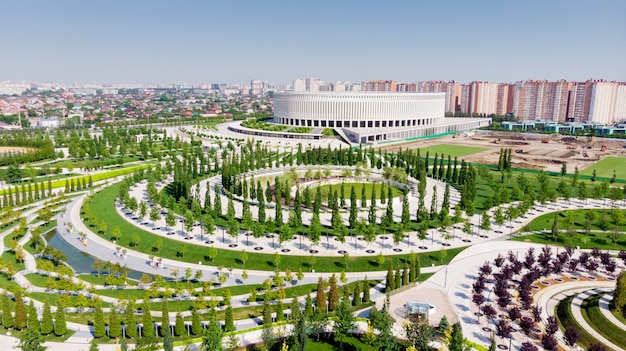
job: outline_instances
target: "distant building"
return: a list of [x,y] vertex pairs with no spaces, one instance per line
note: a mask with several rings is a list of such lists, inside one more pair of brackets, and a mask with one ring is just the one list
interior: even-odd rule
[[416,138],[467,130],[489,125],[492,120],[487,118],[444,118],[445,94],[441,93],[358,92],[282,92],[274,94],[274,122],[295,127],[332,128],[352,143],[369,143],[383,141]]

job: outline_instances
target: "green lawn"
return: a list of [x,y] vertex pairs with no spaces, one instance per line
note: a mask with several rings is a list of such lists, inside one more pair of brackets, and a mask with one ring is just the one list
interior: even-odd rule
[[583,317],[588,324],[592,326],[594,330],[616,345],[621,347],[622,349],[626,349],[626,335],[623,329],[610,322],[601,312],[599,306],[599,301],[603,296],[601,293],[590,297],[584,300],[581,305],[581,310]]
[[[101,191],[93,196],[89,202],[92,212],[99,216],[98,221],[103,220],[108,224],[109,228],[119,227],[123,234],[117,244],[143,253],[155,255],[155,257],[165,257],[193,263],[202,262],[218,266],[273,271],[278,268],[273,265],[273,254],[261,254],[253,252],[247,252],[248,257],[245,268],[239,260],[240,251],[218,249],[217,259],[213,263],[207,255],[209,247],[200,245],[182,243],[163,236],[159,236],[163,244],[159,252],[154,248],[155,234],[139,229],[122,218],[114,209],[114,202],[120,185],[116,184]],[[306,272],[314,269],[319,272],[338,272],[342,270],[358,272],[386,270],[388,263],[392,260],[397,264],[404,264],[409,258],[409,254],[388,256],[385,264],[379,266],[376,262],[376,256],[360,257],[351,257],[347,269],[343,266],[343,257],[316,257],[312,268],[310,255],[300,256],[288,256],[289,264],[285,264],[287,256],[283,256],[283,262],[278,269],[283,270],[288,267],[295,273],[299,268]],[[439,252],[432,252],[417,254],[422,267],[429,266],[433,263],[438,265],[447,263],[465,248],[457,248],[446,251],[442,260]],[[138,246],[134,247],[130,245],[131,238],[136,232],[139,236],[140,241]],[[177,253],[181,245],[186,245],[188,249],[183,258]],[[92,223],[85,221],[86,225],[91,226],[92,230],[96,230]]]
[[463,146],[448,144],[440,144],[421,148],[419,148],[421,157],[425,157],[428,151],[430,157],[434,158],[435,154],[441,155],[443,154],[446,159],[449,154],[451,158],[464,156],[472,154],[479,153],[490,149],[489,148],[475,147]]
[[[378,184],[366,183],[344,183],[344,193],[342,197],[341,190],[341,184],[323,185],[321,186],[322,192],[327,191],[327,189],[330,189],[329,193],[336,190],[340,199],[341,197],[349,199],[351,194],[351,189],[353,186],[357,197],[358,202],[361,198],[362,188],[365,188],[366,197],[369,203],[371,199],[372,190],[375,189],[378,201],[380,201],[380,195],[383,189],[383,185],[379,183]],[[395,187],[391,187],[393,197],[398,197],[403,195],[403,191]],[[388,186],[385,186],[385,196],[387,196]]]
[[617,157],[609,156],[597,162],[582,170],[580,173],[582,175],[592,176],[592,175],[595,168],[597,177],[603,177],[609,179],[613,177],[613,173],[615,170],[616,179],[626,180],[626,158],[622,157]]
[[[34,299],[43,303],[47,302],[50,306],[56,306],[58,300],[62,295],[58,294],[38,292],[28,293],[28,296]],[[70,305],[75,306],[77,298],[76,296],[69,296],[70,300]],[[102,302],[99,304],[103,307],[109,307],[110,303]]]
[[569,328],[575,328],[579,333],[581,337],[577,345],[583,346],[584,349],[586,349],[593,344],[598,343],[598,340],[596,339],[584,329],[581,326],[572,315],[571,306],[574,296],[570,296],[558,302],[555,310],[557,318],[561,326],[561,330],[565,330]]
[[[90,284],[99,285],[105,285],[106,278],[106,274],[102,274],[99,278],[98,275],[92,274],[82,274],[77,276],[77,278],[86,282]],[[139,284],[135,281],[127,279],[127,280],[128,285],[135,286]]]
[[[591,228],[589,235],[585,235],[585,225],[586,221],[584,215],[588,210],[571,210],[545,214],[536,218],[521,230],[524,231],[545,231],[541,234],[535,234],[512,238],[513,240],[522,241],[529,241],[544,244],[571,246],[579,246],[582,248],[592,248],[596,247],[602,249],[622,249],[626,248],[626,236],[618,234],[616,243],[614,243],[612,236],[615,225],[611,219],[611,210],[597,209],[598,218],[604,214],[607,218],[610,230],[603,232],[599,232],[598,221],[593,222]],[[574,229],[577,233],[568,233],[564,221],[567,212],[574,212]],[[555,214],[559,222],[559,234],[555,237],[551,234],[551,230]],[[626,232],[626,225],[622,225],[620,228],[621,233]]]

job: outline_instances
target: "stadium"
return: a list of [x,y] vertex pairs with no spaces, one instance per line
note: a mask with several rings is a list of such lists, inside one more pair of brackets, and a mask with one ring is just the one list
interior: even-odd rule
[[276,92],[274,96],[274,123],[296,127],[312,127],[319,131],[325,128],[332,128],[345,139],[353,143],[371,143],[395,140],[403,140],[438,135],[443,135],[486,126],[492,122],[490,118],[444,118],[445,93],[347,92]]

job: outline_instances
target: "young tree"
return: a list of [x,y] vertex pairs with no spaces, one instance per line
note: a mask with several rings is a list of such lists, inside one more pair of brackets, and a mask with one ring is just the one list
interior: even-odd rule
[[317,313],[325,313],[327,308],[325,295],[324,288],[324,283],[322,277],[318,278],[317,292],[316,299],[316,305],[315,303]]
[[162,298],[162,302],[161,315],[162,313],[161,322],[160,336],[165,336],[165,331],[166,329],[170,329],[170,320],[169,315],[168,302],[166,298]]
[[125,319],[124,323],[126,327],[125,330],[125,337],[130,338],[134,338],[137,334],[137,326],[134,313],[135,313],[135,301],[131,298],[126,305],[125,314]]
[[356,326],[356,321],[352,308],[347,300],[343,299],[339,304],[336,309],[334,315],[335,316],[333,329],[334,329],[336,335],[339,336],[340,342],[340,347],[343,351],[343,337],[347,335],[349,331],[353,330]]
[[191,334],[195,336],[201,335],[202,331],[202,327],[199,314],[198,313],[196,305],[194,304],[192,308],[192,317]]
[[225,321],[224,330],[227,332],[231,332],[236,330],[234,323],[232,307],[229,303],[225,311]]
[[44,339],[35,328],[27,328],[19,337],[19,342],[18,346],[20,350],[27,351],[44,351],[48,348],[43,345]]
[[149,304],[148,299],[144,299],[142,307],[142,337],[155,337],[155,332],[153,323]]
[[170,329],[166,329],[163,343],[163,351],[173,351],[174,349],[174,342],[173,337],[171,333]]
[[218,322],[216,313],[213,309],[210,313],[209,323],[205,329],[202,337],[201,350],[206,351],[223,351],[222,340],[223,336],[223,332]]
[[94,337],[99,338],[103,337],[106,335],[105,324],[104,318],[102,310],[99,305],[95,308],[94,325]]
[[186,328],[185,323],[182,316],[180,312],[176,314],[174,330],[176,336],[186,336]]
[[448,348],[449,351],[462,351],[464,350],[463,343],[464,339],[461,324],[458,322],[454,324],[453,323],[452,330],[450,341]]
[[122,330],[120,322],[116,308],[112,307],[111,310],[109,322],[109,338],[114,338],[116,339],[121,336],[122,332]]
[[18,289],[15,294],[15,302],[14,325],[15,328],[21,330],[27,327],[27,317],[26,308],[24,304],[23,297],[20,289]]
[[42,316],[41,327],[41,332],[43,335],[47,335],[53,332],[54,328],[53,322],[52,315],[49,304],[46,302],[44,305]]

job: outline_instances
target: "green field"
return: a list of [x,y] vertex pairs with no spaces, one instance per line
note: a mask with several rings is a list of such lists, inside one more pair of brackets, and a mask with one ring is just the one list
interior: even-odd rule
[[[341,190],[341,184],[325,185],[321,186],[323,193],[326,189],[330,189],[330,191],[337,191],[339,198],[344,197],[342,198],[349,199],[351,192],[351,187],[354,187],[357,199],[361,199],[362,189],[364,186],[365,188],[366,197],[368,201],[371,199],[372,189],[375,189],[377,197],[379,200],[383,186],[382,184],[362,183],[344,183],[344,193],[342,197]],[[403,191],[395,187],[391,187],[393,197],[398,197],[403,195]],[[385,187],[385,192],[386,190],[389,187]],[[387,192],[385,194],[387,197]]]
[[626,158],[622,157],[607,157],[582,170],[580,173],[582,175],[592,176],[592,175],[595,168],[597,177],[601,177],[609,179],[613,177],[613,173],[615,170],[616,179],[626,180]]
[[452,158],[459,157],[477,153],[489,150],[489,148],[475,147],[463,146],[447,144],[440,144],[438,145],[430,146],[422,148],[419,148],[421,157],[425,157],[426,153],[428,152],[430,157],[434,157],[435,154],[441,155],[443,154],[446,158],[449,154]]
[[[128,247],[134,250],[158,257],[164,257],[192,263],[203,262],[218,266],[272,271],[276,269],[273,263],[273,254],[261,254],[247,251],[248,258],[245,267],[239,259],[240,251],[217,249],[218,254],[214,263],[207,256],[209,246],[183,243],[162,236],[158,236],[163,244],[159,252],[154,247],[156,235],[138,228],[121,217],[114,208],[114,202],[121,184],[115,184],[95,194],[88,202],[93,212],[98,215],[97,222],[104,220],[110,228],[118,227],[123,234],[118,244],[124,247]],[[307,252],[302,256],[289,256],[289,268],[294,272],[301,268],[305,272],[314,269],[319,272],[338,272],[342,270],[355,272],[376,271],[385,270],[390,261],[402,265],[409,259],[409,254],[386,256],[386,264],[378,265],[375,256],[350,257],[348,267],[344,267],[343,257],[313,257],[313,261]],[[465,248],[461,247],[442,251],[418,253],[417,257],[422,267],[429,266],[434,263],[438,265],[446,264],[455,256]],[[137,246],[130,245],[131,237],[136,233],[140,240]],[[183,257],[176,253],[181,246],[187,246],[188,250]],[[96,230],[94,224],[83,218],[86,225]],[[279,265],[278,269],[287,268],[283,257],[283,264]],[[222,230],[218,229],[215,234],[219,237]],[[106,233],[102,236],[106,238]]]

